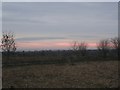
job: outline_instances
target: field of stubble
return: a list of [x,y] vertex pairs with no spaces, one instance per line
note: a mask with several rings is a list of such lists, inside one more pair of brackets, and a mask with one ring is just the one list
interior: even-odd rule
[[11,86],[13,86],[16,88],[113,88],[118,87],[118,61],[92,61],[90,62],[81,62],[77,63],[74,65],[65,64],[61,65],[49,64],[51,65],[33,65],[25,66],[7,67],[3,67],[3,80],[2,85],[3,83],[3,88],[7,88]]

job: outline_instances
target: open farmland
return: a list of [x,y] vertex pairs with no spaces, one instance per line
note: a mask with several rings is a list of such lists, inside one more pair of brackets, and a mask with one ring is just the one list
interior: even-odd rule
[[0,45],[1,61],[2,73],[1,78],[3,90],[7,88],[9,90],[16,90],[19,88],[52,88],[101,88],[116,88],[120,87],[119,80],[120,73],[118,73],[118,67],[120,52],[120,35],[118,31],[119,27],[119,22],[120,17],[118,17],[120,13],[120,3],[116,2],[110,3],[112,2],[88,2],[84,3],[80,2],[70,2],[73,0],[67,0],[64,2],[54,2],[50,0],[49,2],[36,2],[33,0],[25,0],[28,2],[6,2],[0,3],[1,13],[3,15],[0,15],[2,21],[1,24]]
[[114,88],[118,87],[118,61],[113,61],[115,60],[110,61],[96,61],[86,62],[88,61],[83,62],[75,63],[75,65],[63,64],[57,65],[59,64],[55,64],[37,65],[29,65],[10,67],[3,67],[3,88],[10,88],[8,87],[13,86],[16,88]]

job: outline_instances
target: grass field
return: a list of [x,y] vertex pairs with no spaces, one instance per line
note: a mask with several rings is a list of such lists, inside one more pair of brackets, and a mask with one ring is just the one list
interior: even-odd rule
[[16,88],[113,88],[118,87],[118,61],[111,60],[113,61],[99,61],[83,62],[75,63],[75,65],[63,64],[57,65],[59,64],[34,65],[30,65],[10,67],[3,67],[3,88],[7,88],[11,86],[13,86]]

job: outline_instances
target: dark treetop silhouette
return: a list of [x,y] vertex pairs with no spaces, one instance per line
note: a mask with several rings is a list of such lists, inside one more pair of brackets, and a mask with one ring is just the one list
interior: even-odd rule
[[2,44],[1,47],[3,51],[8,53],[12,51],[15,52],[16,50],[16,46],[14,36],[12,33],[3,33],[2,37],[3,35],[1,42],[2,40]]

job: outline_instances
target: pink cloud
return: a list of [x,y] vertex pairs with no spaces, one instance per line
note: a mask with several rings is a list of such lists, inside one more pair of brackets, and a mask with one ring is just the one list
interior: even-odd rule
[[96,47],[96,43],[88,43],[88,46],[91,47]]
[[34,48],[48,48],[52,47],[53,48],[58,48],[56,47],[61,48],[65,48],[70,46],[70,44],[65,42],[32,42],[34,43],[30,42],[19,42],[21,43],[17,43],[17,47],[22,48],[31,48],[29,49]]
[[[29,49],[34,48],[59,48],[57,49],[62,48],[70,48],[71,47],[71,43],[69,42],[19,42],[18,44],[17,42],[17,47],[22,48],[31,48]],[[92,48],[96,47],[96,43],[88,43],[88,47],[92,47]]]

